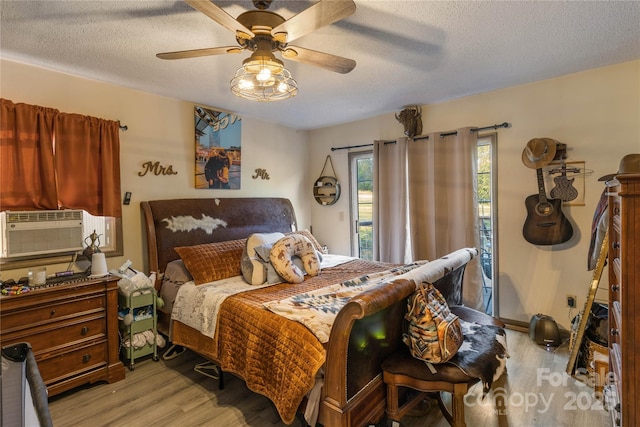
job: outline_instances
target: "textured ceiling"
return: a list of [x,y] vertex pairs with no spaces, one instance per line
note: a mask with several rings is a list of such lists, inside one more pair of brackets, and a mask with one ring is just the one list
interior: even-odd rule
[[[640,58],[640,1],[531,1],[378,1],[356,0],[357,9],[354,15],[296,40],[296,45],[354,59],[358,64],[351,73],[343,75],[308,65],[284,60],[299,85],[300,92],[295,98],[274,103],[258,103],[237,98],[229,91],[229,81],[248,53],[168,61],[157,59],[155,54],[161,52],[236,45],[233,34],[182,1],[74,1],[70,0],[16,1],[2,0],[0,4],[0,53],[2,57],[71,74],[226,110],[299,129],[313,129],[399,111],[408,104],[432,104],[461,97]],[[270,9],[288,19],[314,2],[274,0]],[[213,1],[234,17],[254,7],[247,1]]]

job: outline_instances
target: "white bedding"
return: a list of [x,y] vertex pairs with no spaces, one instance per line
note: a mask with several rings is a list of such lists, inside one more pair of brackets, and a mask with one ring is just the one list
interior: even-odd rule
[[171,317],[172,321],[176,320],[199,331],[204,335],[214,339],[215,334],[219,307],[227,297],[237,293],[272,285],[250,285],[244,281],[243,276],[240,275],[229,278],[196,286],[194,281],[187,282],[182,285],[178,291],[173,307]]

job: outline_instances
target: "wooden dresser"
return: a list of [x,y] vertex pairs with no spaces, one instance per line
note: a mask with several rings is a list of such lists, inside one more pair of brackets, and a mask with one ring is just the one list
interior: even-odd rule
[[117,311],[118,303],[117,277],[109,276],[101,279],[89,279],[37,289],[20,295],[8,296],[0,296],[0,343],[1,347],[18,342],[30,342],[41,374],[50,396],[60,393],[85,383],[100,381],[114,382],[125,378],[124,366],[118,357],[119,343]]
[[617,176],[618,181],[609,182],[609,252],[608,256],[609,282],[609,369],[614,375],[614,385],[610,388],[612,401],[609,407],[614,426],[625,426],[634,427],[640,425],[640,406],[637,402],[640,395],[640,180],[640,174],[626,174]]

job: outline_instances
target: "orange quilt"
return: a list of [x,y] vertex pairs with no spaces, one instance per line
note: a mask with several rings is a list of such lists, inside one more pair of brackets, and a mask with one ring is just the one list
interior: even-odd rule
[[304,282],[297,284],[284,283],[230,296],[221,304],[217,326],[216,338],[212,339],[179,322],[174,322],[172,343],[186,346],[218,363],[223,371],[233,373],[244,379],[248,388],[271,399],[284,422],[290,424],[294,421],[297,410],[307,393],[314,385],[317,373],[324,363],[326,356],[325,348],[308,328],[300,323],[286,319],[264,308],[263,303],[284,299],[300,293],[318,289],[369,273],[387,270],[395,265],[367,261],[358,259],[324,270],[316,277],[306,277]]

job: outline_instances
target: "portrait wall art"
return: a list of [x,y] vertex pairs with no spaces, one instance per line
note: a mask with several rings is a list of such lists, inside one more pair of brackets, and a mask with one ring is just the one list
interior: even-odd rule
[[200,106],[194,107],[195,128],[195,189],[241,189],[241,118],[237,115]]

